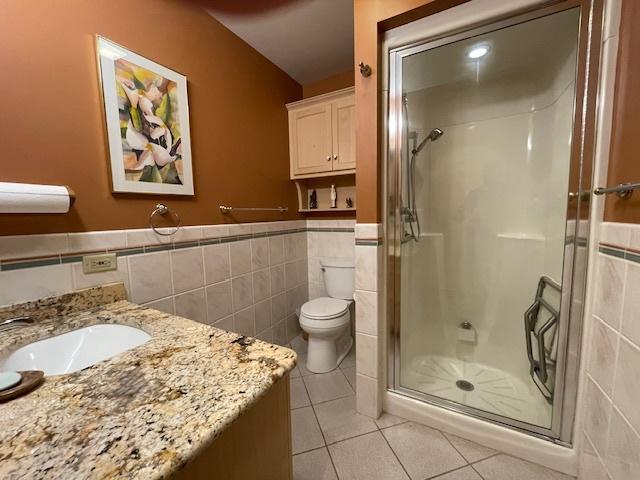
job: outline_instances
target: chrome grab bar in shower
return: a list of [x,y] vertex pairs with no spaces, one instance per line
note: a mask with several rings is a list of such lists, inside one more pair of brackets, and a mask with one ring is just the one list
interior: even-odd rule
[[599,187],[594,190],[594,195],[600,195],[614,193],[621,199],[627,199],[631,197],[634,190],[640,189],[640,183],[623,183],[613,187]]
[[[553,399],[553,392],[545,385],[549,378],[549,371],[555,367],[555,360],[551,358],[553,349],[553,340],[548,348],[545,342],[545,335],[557,326],[560,311],[543,298],[546,287],[549,286],[560,293],[562,287],[552,279],[544,275],[539,280],[533,304],[525,311],[524,318],[527,354],[530,367],[530,374],[535,384],[547,401],[552,405]],[[550,315],[540,328],[536,329],[542,306]],[[534,355],[532,336],[537,341],[537,360]],[[558,333],[554,332],[554,336]]]

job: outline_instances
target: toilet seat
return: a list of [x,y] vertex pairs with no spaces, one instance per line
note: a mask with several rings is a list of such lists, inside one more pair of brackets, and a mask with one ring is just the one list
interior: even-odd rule
[[329,320],[343,315],[349,309],[349,301],[341,299],[326,297],[320,297],[302,304],[301,311],[302,315],[310,319],[319,320]]
[[307,302],[301,307],[300,324],[303,328],[312,329],[334,329],[342,327],[349,323],[350,319],[349,312],[349,306],[350,302],[345,300],[326,297],[320,297]]

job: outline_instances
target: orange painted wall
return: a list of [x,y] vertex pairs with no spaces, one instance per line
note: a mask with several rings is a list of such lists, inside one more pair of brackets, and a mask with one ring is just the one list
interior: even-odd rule
[[341,89],[354,86],[354,70],[349,70],[328,77],[324,79],[303,86],[303,98],[307,98],[335,91]]
[[[619,49],[618,53],[610,156],[607,184],[611,186],[628,182],[635,183],[640,182],[640,162],[638,155],[640,148],[640,96],[636,88],[640,80],[640,65],[637,58],[640,53],[640,5],[637,0],[623,0],[621,20]],[[614,195],[608,195],[605,204],[605,221],[631,223],[640,223],[640,192],[636,191],[631,199],[623,200]]]
[[357,133],[356,137],[357,167],[357,197],[358,201],[357,222],[362,223],[376,223],[381,221],[381,202],[382,196],[380,158],[380,96],[381,74],[379,70],[380,60],[381,34],[385,31],[437,12],[468,1],[462,0],[354,0],[354,9],[355,63],[362,61],[372,67],[372,75],[366,78],[357,71],[355,77]]
[[[180,214],[185,225],[237,221],[245,222],[298,218],[295,186],[289,179],[288,137],[286,103],[302,98],[302,87],[193,3],[169,0],[9,0],[2,3],[0,19],[0,124],[2,181],[69,185],[77,192],[78,200],[71,213],[64,215],[0,215],[0,235],[111,229],[144,227],[156,201],[163,201]],[[113,195],[110,191],[105,134],[94,47],[94,34],[99,34],[187,76],[196,196],[192,198],[126,195]],[[246,214],[233,218],[223,217],[216,207],[222,203],[239,206],[290,206],[289,214]]]

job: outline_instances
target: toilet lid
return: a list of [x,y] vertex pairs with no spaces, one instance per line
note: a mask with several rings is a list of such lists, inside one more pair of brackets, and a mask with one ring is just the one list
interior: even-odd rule
[[320,297],[322,298],[317,298],[305,303],[301,309],[301,313],[306,317],[314,319],[331,319],[342,315],[347,311],[350,302],[346,300],[326,297]]

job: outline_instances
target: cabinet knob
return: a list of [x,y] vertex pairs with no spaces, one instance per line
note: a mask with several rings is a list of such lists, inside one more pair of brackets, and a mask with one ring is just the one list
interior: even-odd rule
[[327,161],[331,161],[331,155],[330,155],[326,157]]
[[335,160],[336,160],[338,156],[335,154],[333,156],[334,161]]

